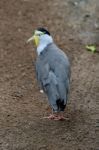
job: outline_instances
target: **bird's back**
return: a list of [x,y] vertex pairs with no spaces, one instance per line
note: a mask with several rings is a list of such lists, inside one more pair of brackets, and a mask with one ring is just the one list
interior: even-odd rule
[[37,62],[38,62],[42,65],[43,62],[43,65],[46,65],[47,62],[49,64],[51,68],[59,78],[59,76],[63,77],[60,79],[62,79],[68,76],[69,78],[70,76],[70,64],[68,58],[65,53],[61,50],[53,43],[49,44],[38,58]]
[[46,85],[50,84],[50,89],[47,94],[50,100],[54,99],[54,96],[57,95],[57,99],[64,99],[64,100],[66,104],[67,98],[67,94],[69,89],[70,75],[70,64],[68,58],[63,51],[62,51],[53,43],[52,43],[48,45],[42,53],[38,56],[36,64],[37,76],[38,80],[42,86],[43,88]]

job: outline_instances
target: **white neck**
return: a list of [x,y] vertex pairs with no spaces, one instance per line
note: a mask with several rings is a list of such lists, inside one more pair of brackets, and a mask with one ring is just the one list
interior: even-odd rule
[[53,41],[52,37],[46,34],[44,36],[43,34],[40,38],[40,42],[37,48],[37,52],[39,56],[40,54],[45,48],[46,46],[47,48],[47,45],[53,42]]

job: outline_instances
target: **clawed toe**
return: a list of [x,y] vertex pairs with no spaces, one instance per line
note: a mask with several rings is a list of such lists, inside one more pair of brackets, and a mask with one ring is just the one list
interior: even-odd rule
[[53,119],[57,121],[59,121],[57,120],[62,121],[66,120],[68,119],[62,116],[58,116]]
[[48,119],[57,121],[61,121],[68,120],[68,118],[66,118],[63,116],[52,114],[51,115],[43,117],[44,119]]
[[42,118],[49,119],[55,119],[56,116],[52,114],[53,115],[50,115]]

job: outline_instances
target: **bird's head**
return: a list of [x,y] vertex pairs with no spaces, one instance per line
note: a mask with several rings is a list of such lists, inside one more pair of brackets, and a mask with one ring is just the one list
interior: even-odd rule
[[52,42],[53,41],[52,38],[50,34],[46,29],[43,28],[39,28],[35,30],[33,36],[27,40],[27,42],[34,41],[34,42],[37,48],[40,44],[46,44],[46,45]]

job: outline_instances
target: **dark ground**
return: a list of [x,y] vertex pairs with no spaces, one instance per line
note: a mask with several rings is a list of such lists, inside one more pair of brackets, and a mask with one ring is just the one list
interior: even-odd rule
[[[99,53],[94,54],[90,52],[86,51],[85,46],[76,37],[75,31],[68,24],[67,18],[72,10],[72,4],[67,10],[67,3],[63,0],[64,1],[56,0],[51,1],[43,0],[35,0],[37,1],[29,0],[1,0],[0,3],[0,150],[98,150],[99,146],[98,144],[99,118],[99,109],[98,105],[99,95]],[[56,43],[66,52],[70,59],[72,72],[71,87],[70,97],[68,103],[67,108],[64,115],[70,119],[62,122],[51,121],[43,119],[41,117],[50,113],[50,109],[48,105],[47,99],[45,95],[40,93],[35,76],[35,69],[32,63],[33,60],[35,63],[35,52],[32,44],[27,45],[26,40],[32,35],[32,31],[39,26],[47,27],[50,31],[55,40]],[[99,49],[99,46],[96,47]]]

